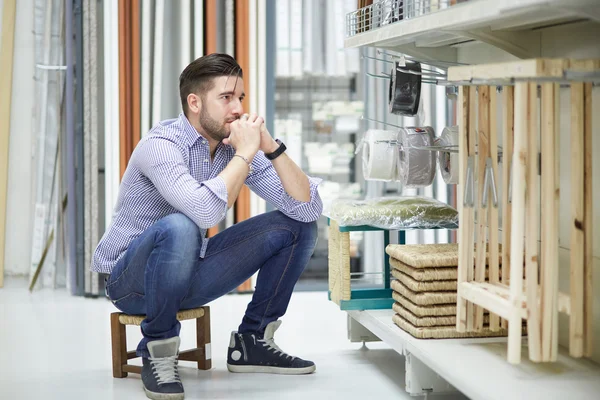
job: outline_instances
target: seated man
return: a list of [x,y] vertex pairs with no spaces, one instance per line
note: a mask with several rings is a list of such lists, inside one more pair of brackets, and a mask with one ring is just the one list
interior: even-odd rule
[[[286,311],[294,287],[312,255],[317,239],[317,220],[322,212],[322,203],[317,191],[319,180],[310,178],[286,155],[284,145],[270,136],[260,116],[243,114],[244,83],[241,68],[233,58],[224,54],[213,54],[197,59],[185,68],[180,77],[180,93],[183,111],[178,118],[159,122],[136,146],[122,180],[112,221],[94,253],[92,270],[107,274],[107,293],[117,308],[128,314],[146,314],[141,326],[143,336],[136,353],[143,358],[142,378],[147,397],[154,399],[181,399],[184,395],[177,368],[180,324],[175,317],[179,310],[200,307],[233,290],[258,271],[256,288],[238,330],[231,335],[227,365],[231,372],[267,372],[281,374],[305,374],[315,371],[315,363],[285,354],[273,341],[273,335]],[[237,224],[211,238],[206,238],[207,229],[219,223],[236,200],[244,183],[279,210],[263,214]]]

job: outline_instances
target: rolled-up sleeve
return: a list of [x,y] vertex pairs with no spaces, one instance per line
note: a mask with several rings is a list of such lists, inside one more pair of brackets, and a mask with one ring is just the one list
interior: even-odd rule
[[202,229],[207,229],[217,224],[226,216],[228,195],[224,180],[218,176],[200,183],[192,177],[183,155],[185,150],[170,140],[159,137],[149,138],[137,147],[132,156],[130,162],[140,170],[142,174],[148,178],[167,202],[180,212],[187,216]]
[[284,190],[283,185],[273,165],[265,158],[263,153],[259,152],[255,157],[253,161],[253,172],[248,177],[245,182],[252,191],[270,203],[280,211],[292,219],[303,222],[310,222],[315,221],[321,216],[323,208],[323,204],[318,192],[318,186],[322,181],[322,179],[309,177],[310,197],[309,201],[305,202],[297,200],[292,197]]

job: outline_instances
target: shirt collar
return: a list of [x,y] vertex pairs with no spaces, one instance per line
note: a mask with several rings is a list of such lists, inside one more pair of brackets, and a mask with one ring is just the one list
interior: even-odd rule
[[180,113],[179,118],[181,124],[183,129],[183,136],[186,143],[191,146],[198,140],[201,140],[204,145],[208,146],[208,141],[195,129],[187,118],[184,113]]

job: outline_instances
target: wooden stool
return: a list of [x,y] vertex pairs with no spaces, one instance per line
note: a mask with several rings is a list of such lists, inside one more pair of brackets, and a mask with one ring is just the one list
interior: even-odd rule
[[[116,378],[122,378],[127,377],[128,373],[141,373],[141,367],[128,364],[128,360],[137,358],[136,351],[127,351],[126,338],[126,325],[135,325],[139,326],[146,316],[142,315],[130,315],[118,312],[115,312],[111,314],[111,332],[112,348],[113,376]],[[183,351],[179,353],[179,360],[197,362],[198,369],[205,370],[211,369],[212,363],[211,364],[210,309],[208,306],[177,312],[177,319],[180,321],[196,319],[197,341],[197,347],[189,350]]]

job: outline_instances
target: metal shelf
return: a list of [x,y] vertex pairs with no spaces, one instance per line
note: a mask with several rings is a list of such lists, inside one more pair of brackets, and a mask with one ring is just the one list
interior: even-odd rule
[[[501,49],[519,58],[533,58],[541,56],[541,32],[538,28],[578,21],[586,20],[600,23],[600,2],[593,0],[473,0],[428,14],[396,22],[347,37],[344,44],[346,48],[369,46],[392,50],[425,60],[453,62],[458,62],[457,44],[475,41]],[[352,13],[346,18],[349,24]]]

